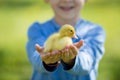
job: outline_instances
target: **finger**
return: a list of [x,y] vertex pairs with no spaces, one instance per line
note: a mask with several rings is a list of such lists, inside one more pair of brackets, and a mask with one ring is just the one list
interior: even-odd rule
[[61,51],[57,51],[59,52],[56,54],[60,55],[61,53]]
[[46,52],[48,53],[43,53],[45,54],[41,56],[43,61],[47,62],[48,63],[52,63],[50,62],[54,61],[54,54],[51,52]]
[[48,54],[48,55],[50,59],[52,59],[57,55],[55,51],[51,52]]
[[61,50],[61,53],[65,53],[66,49],[62,49],[64,50]]
[[47,56],[45,57],[49,56],[47,57],[52,56],[52,52],[47,52],[45,56]]
[[60,58],[58,54],[56,55],[54,55],[54,59],[58,61]]
[[59,54],[59,51],[57,50],[53,50],[55,51],[50,52],[50,56],[53,56]]
[[39,44],[35,44],[35,47],[38,52],[41,53],[43,52],[44,48],[42,48]]
[[53,53],[55,55],[60,54],[60,51],[56,50],[54,50]]
[[62,53],[65,53],[67,48],[68,50],[69,48],[69,46],[64,46],[66,47],[59,51]]
[[65,50],[66,49],[62,50],[61,55],[60,53],[62,59],[63,57],[64,59],[65,54]]
[[63,56],[60,54],[58,54],[59,59],[61,57]]
[[66,48],[65,52],[69,52],[69,48]]
[[78,49],[83,45],[84,41],[82,40],[78,41],[80,42],[74,43],[74,47],[75,45]]
[[76,56],[72,50],[70,50],[70,59],[72,59]]
[[67,48],[64,54],[65,54],[65,57],[69,58],[69,52]]
[[51,62],[53,62],[57,60],[57,53],[56,55],[55,51],[54,51],[50,53],[49,54],[48,60]]
[[50,54],[51,53],[45,53],[41,55],[42,59],[45,60],[49,58]]
[[62,58],[64,57],[64,53],[59,54],[61,55],[61,59]]
[[77,55],[78,51],[77,47],[73,46],[71,46],[71,49],[70,49],[73,54],[76,55]]
[[60,59],[58,57],[58,53],[57,55],[58,51],[56,50],[54,51],[53,51],[49,53],[48,54],[49,58],[48,56],[48,60],[54,62],[54,61]]
[[53,56],[61,53],[60,51],[56,50],[55,50],[51,52],[47,52],[48,57],[49,56]]
[[47,55],[43,57],[43,60],[47,62],[47,63],[51,63],[54,62],[55,58],[54,60],[54,56]]

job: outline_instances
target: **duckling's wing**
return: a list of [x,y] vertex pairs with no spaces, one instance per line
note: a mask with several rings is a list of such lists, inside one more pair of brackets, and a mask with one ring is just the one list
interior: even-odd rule
[[59,39],[61,40],[56,41],[54,45],[54,49],[59,50],[61,50],[65,48],[65,47],[70,45],[73,44],[72,39],[68,37],[64,37],[64,38]]
[[44,52],[49,52],[53,50],[54,43],[56,39],[57,39],[59,35],[56,33],[52,35],[46,40],[46,41],[44,45],[45,49],[44,47]]

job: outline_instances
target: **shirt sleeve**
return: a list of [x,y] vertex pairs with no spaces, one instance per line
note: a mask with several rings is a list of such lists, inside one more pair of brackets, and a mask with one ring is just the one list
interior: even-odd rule
[[[43,46],[45,39],[43,36],[42,31],[40,29],[40,24],[38,23],[34,23],[28,30],[28,41],[26,46],[27,54],[28,58],[34,69],[40,72],[45,73],[49,73],[51,70],[49,70],[49,71],[45,69],[45,66],[44,66],[42,61],[40,57],[40,54],[36,51],[35,46],[36,43],[40,45],[41,46]],[[52,71],[55,69],[51,68],[52,70]]]
[[104,30],[99,26],[95,28],[88,31],[87,36],[86,34],[83,38],[84,42],[83,46],[79,49],[78,55],[76,57],[74,66],[69,70],[66,70],[67,72],[72,74],[75,75],[88,75],[92,69],[98,68],[96,66],[98,65],[100,60],[102,57],[104,53],[104,48],[105,34]]

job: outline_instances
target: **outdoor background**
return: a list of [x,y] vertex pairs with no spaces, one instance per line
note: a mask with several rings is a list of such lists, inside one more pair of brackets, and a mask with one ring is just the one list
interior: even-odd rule
[[[42,1],[44,0],[0,0],[0,80],[30,80],[32,69],[31,65],[28,60],[27,57],[25,48],[27,40],[27,30],[30,25],[35,21],[43,22],[53,17],[53,14],[49,6]],[[106,51],[104,56],[100,63],[99,68],[98,80],[120,80],[120,0],[88,0],[88,2],[85,6],[82,12],[82,16],[84,19],[92,21],[92,22],[100,24],[105,29],[107,37],[106,36],[106,41],[105,45]]]

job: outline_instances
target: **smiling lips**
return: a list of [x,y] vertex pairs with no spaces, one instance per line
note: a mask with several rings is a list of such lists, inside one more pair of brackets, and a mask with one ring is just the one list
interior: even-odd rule
[[75,7],[70,6],[72,7],[65,7],[61,6],[60,9],[64,11],[69,11],[73,9]]

